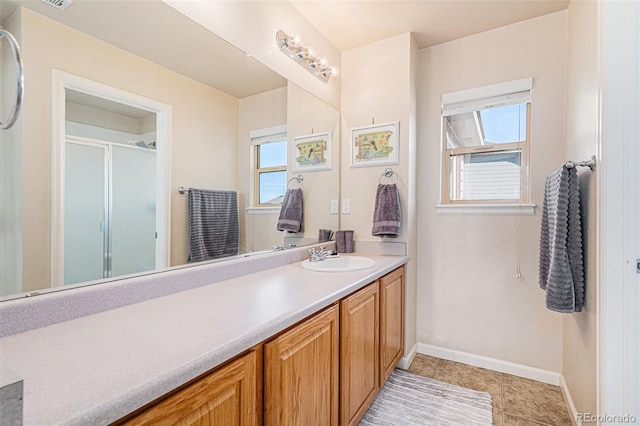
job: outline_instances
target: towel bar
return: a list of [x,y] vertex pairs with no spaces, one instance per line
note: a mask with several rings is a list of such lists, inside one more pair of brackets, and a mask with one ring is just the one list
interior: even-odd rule
[[565,165],[568,168],[574,168],[579,166],[588,167],[592,170],[595,168],[596,160],[596,159],[595,155],[591,155],[593,156],[588,160],[579,162],[569,161],[566,162]]

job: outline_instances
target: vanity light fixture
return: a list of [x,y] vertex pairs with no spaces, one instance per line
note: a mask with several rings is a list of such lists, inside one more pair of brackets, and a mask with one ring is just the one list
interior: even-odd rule
[[325,59],[318,58],[310,47],[304,47],[301,43],[300,37],[295,36],[291,36],[280,30],[276,34],[276,42],[281,51],[299,63],[310,72],[321,80],[326,83],[330,77],[338,76],[338,70],[334,67],[328,64]]
[[61,10],[65,10],[70,6],[73,1],[74,0],[41,0],[48,4]]

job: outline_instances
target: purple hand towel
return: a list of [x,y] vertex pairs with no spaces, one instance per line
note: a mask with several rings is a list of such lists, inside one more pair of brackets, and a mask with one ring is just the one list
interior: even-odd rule
[[399,192],[396,183],[392,184],[379,184],[377,189],[374,213],[373,220],[372,235],[377,236],[398,237],[400,233],[400,222],[401,216]]
[[287,189],[282,204],[277,226],[277,230],[282,231],[288,231],[294,233],[298,233],[304,231],[303,216],[303,194],[301,188],[296,188],[294,189]]

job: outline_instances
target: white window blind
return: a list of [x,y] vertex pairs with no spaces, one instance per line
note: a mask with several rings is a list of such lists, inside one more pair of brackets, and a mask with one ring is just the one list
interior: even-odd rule
[[533,80],[532,77],[503,83],[443,94],[441,98],[442,102],[442,116],[449,116],[463,113],[476,111],[503,106],[513,105],[531,102],[531,92]]
[[281,125],[268,128],[251,131],[250,132],[251,145],[255,146],[264,143],[273,142],[277,142],[282,141],[287,139],[287,125]]

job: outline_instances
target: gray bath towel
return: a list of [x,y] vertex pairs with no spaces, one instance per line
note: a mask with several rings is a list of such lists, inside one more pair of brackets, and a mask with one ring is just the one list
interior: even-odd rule
[[580,204],[579,192],[576,169],[563,166],[547,177],[543,207],[541,232],[539,281],[541,288],[546,290],[546,305],[548,309],[562,313],[580,312],[584,303],[584,274]]
[[400,223],[401,219],[400,200],[399,192],[396,183],[392,184],[379,184],[377,188],[373,220],[372,235],[377,236],[397,237],[400,233]]
[[219,258],[238,254],[239,237],[238,222],[237,193],[233,191],[218,191],[204,190],[191,188],[188,195],[189,245],[189,262],[195,262]]
[[282,231],[288,231],[294,233],[298,233],[304,231],[303,212],[303,193],[301,188],[296,188],[294,189],[287,189],[283,200],[277,225],[277,230]]

